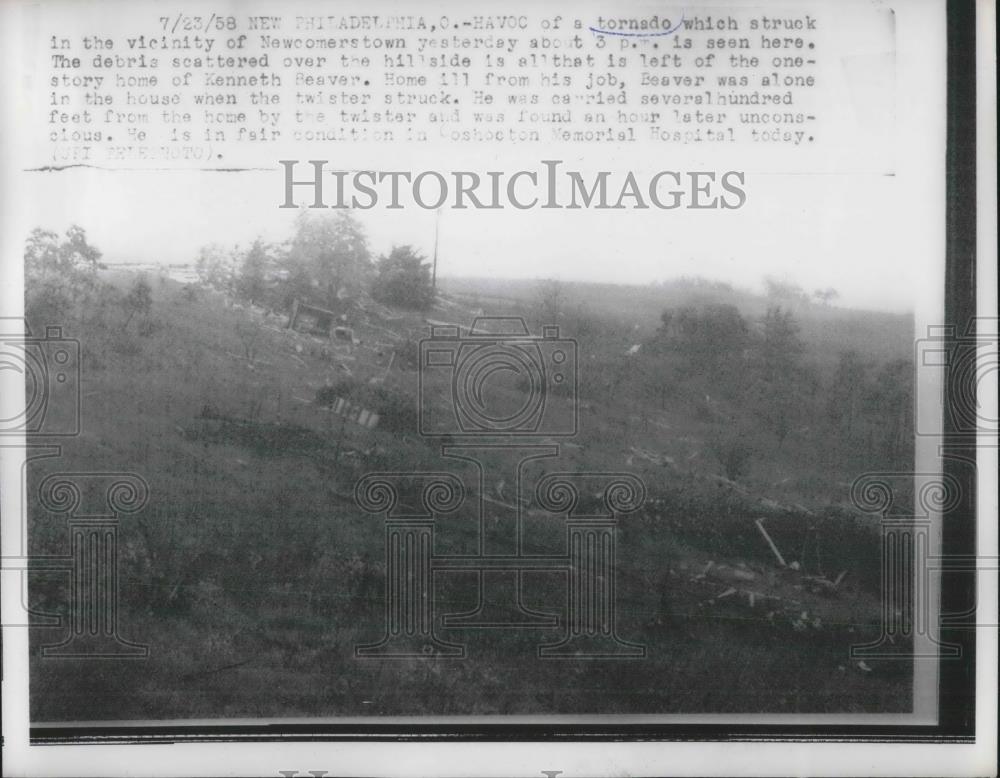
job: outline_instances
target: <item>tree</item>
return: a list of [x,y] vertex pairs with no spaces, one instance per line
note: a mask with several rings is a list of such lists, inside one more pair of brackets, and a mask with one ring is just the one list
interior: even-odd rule
[[725,477],[732,481],[738,480],[749,473],[751,463],[755,453],[751,438],[747,431],[737,427],[736,422],[732,421],[724,427],[716,430],[710,440],[710,447],[723,469]]
[[808,296],[802,288],[795,284],[790,282],[784,281],[769,276],[764,278],[764,282],[767,296],[771,300],[773,304],[787,304],[796,305],[808,302]]
[[241,318],[237,320],[235,327],[235,331],[243,346],[246,359],[249,366],[253,368],[256,360],[257,352],[257,347],[260,340],[261,331],[259,327],[251,321],[246,320]]
[[803,344],[799,336],[799,328],[790,311],[783,310],[779,305],[768,308],[762,323],[762,335],[754,350],[753,367],[755,378],[751,386],[751,404],[757,414],[777,437],[780,446],[797,422],[803,408],[803,397],[807,376],[802,364]]
[[710,304],[699,307],[687,306],[663,312],[654,350],[661,350],[665,348],[687,358],[689,372],[720,378],[741,361],[743,352],[748,345],[749,329],[738,309],[731,304]]
[[38,228],[33,230],[26,241],[25,258],[25,269],[27,277],[49,271],[80,277],[90,277],[97,271],[101,252],[87,242],[85,229],[73,224],[65,233],[65,239],[60,242],[56,233]]
[[195,269],[201,283],[220,291],[227,292],[231,291],[236,270],[235,252],[228,252],[220,244],[210,244],[200,249]]
[[29,318],[53,318],[66,316],[74,306],[93,292],[98,286],[97,274],[101,252],[87,242],[85,230],[73,224],[65,233],[63,240],[54,232],[37,228],[32,231],[26,241],[24,256],[25,288],[25,302]]
[[545,324],[556,324],[561,316],[565,302],[564,286],[558,279],[545,279],[539,283],[537,294],[538,305]]
[[647,356],[639,362],[638,381],[638,389],[661,411],[666,410],[668,401],[676,397],[680,387],[683,370],[671,360],[664,358],[662,354],[655,353]]
[[127,317],[122,327],[123,332],[127,329],[133,318],[138,314],[144,316],[148,315],[152,307],[152,288],[144,274],[140,275],[133,283],[128,292],[122,300],[122,305],[126,313]]
[[831,287],[824,289],[815,289],[812,296],[824,305],[829,305],[840,296],[838,291]]
[[762,322],[762,338],[758,350],[760,371],[765,380],[773,382],[792,378],[800,365],[804,347],[799,335],[799,327],[791,311],[785,310],[780,305],[768,307]]
[[368,283],[372,270],[371,256],[365,231],[359,221],[347,210],[318,212],[304,209],[297,218],[294,237],[290,241],[286,260],[289,277],[288,285],[290,297],[302,297],[327,308],[333,308],[343,296],[357,296]]
[[264,296],[267,289],[267,274],[273,263],[273,249],[261,239],[257,238],[251,246],[241,257],[239,271],[235,278],[233,286],[236,297],[251,303],[260,302]]
[[372,297],[379,301],[407,308],[422,310],[431,306],[434,299],[430,268],[424,256],[408,245],[393,247],[388,256],[383,255],[379,258],[376,268],[376,275],[372,287]]
[[892,466],[912,465],[913,445],[913,388],[915,381],[913,363],[907,359],[890,361],[883,365],[867,392],[865,402],[868,421],[868,453],[882,463]]
[[853,350],[841,352],[830,387],[827,399],[827,418],[837,426],[846,437],[851,438],[858,432],[862,420],[863,402],[865,396],[867,377],[865,367],[858,353]]

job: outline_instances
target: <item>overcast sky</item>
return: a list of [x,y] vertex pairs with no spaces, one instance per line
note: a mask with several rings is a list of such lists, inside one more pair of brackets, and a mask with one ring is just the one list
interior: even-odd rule
[[[509,278],[541,278],[645,284],[690,274],[757,289],[766,275],[797,283],[808,291],[832,286],[841,293],[840,305],[898,311],[912,310],[914,298],[915,233],[907,228],[907,208],[899,206],[900,179],[873,174],[809,176],[747,174],[747,205],[739,210],[560,211],[556,210],[442,211],[440,224],[439,271],[442,276],[487,276]],[[27,213],[38,214],[38,226],[61,231],[74,222],[85,228],[108,262],[192,262],[201,244],[246,244],[258,236],[277,241],[290,236],[296,211],[280,209],[283,181],[281,170],[237,173],[164,171],[120,172],[78,168],[59,172],[26,174]],[[387,251],[395,243],[411,243],[431,255],[435,212],[412,208],[358,212],[376,253]]]
[[[440,220],[439,273],[443,276],[538,278],[642,284],[696,275],[758,290],[765,275],[798,284],[809,292],[832,287],[840,293],[840,305],[897,311],[912,311],[930,287],[940,289],[943,225],[944,56],[941,46],[924,45],[923,34],[936,41],[931,12],[914,2],[900,13],[862,1],[830,5],[835,12],[825,13],[819,49],[837,53],[818,61],[816,142],[793,145],[749,142],[687,145],[648,140],[639,121],[643,143],[568,143],[544,133],[538,144],[431,142],[313,142],[282,140],[274,144],[230,143],[209,149],[208,156],[219,165],[274,168],[232,173],[191,170],[117,171],[77,167],[54,172],[28,172],[23,169],[50,163],[47,92],[24,82],[23,151],[19,146],[17,190],[24,234],[37,225],[61,231],[74,222],[85,228],[108,262],[193,263],[200,246],[208,243],[247,244],[258,236],[277,242],[290,236],[296,211],[280,209],[285,182],[277,159],[328,159],[332,168],[426,171],[541,170],[541,160],[556,159],[585,174],[605,169],[620,177],[630,169],[646,179],[659,170],[745,171],[746,205],[739,210],[559,210],[443,211]],[[412,207],[402,210],[374,209],[359,214],[377,254],[405,242],[432,253],[435,213]],[[26,46],[23,53],[44,73],[48,54],[44,46]],[[132,24],[122,6],[123,30]],[[111,162],[137,168],[142,162]],[[580,7],[600,10],[594,2]]]

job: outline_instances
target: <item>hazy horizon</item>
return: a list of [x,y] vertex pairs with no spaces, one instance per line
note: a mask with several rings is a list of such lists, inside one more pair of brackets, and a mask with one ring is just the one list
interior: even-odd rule
[[[913,313],[921,277],[909,259],[920,255],[913,231],[905,229],[908,213],[892,196],[900,182],[889,176],[826,176],[827,185],[817,189],[808,176],[748,175],[746,207],[732,211],[549,210],[503,211],[443,210],[439,222],[438,273],[444,278],[546,279],[641,286],[687,276],[728,283],[738,288],[760,290],[766,276],[799,286],[807,293],[832,287],[838,291],[838,307]],[[190,264],[203,244],[247,245],[257,237],[277,243],[291,236],[298,209],[278,209],[281,179],[277,170],[225,174],[170,171],[110,171],[82,168],[54,174],[36,173],[23,194],[32,212],[46,215],[36,223],[24,223],[25,236],[35,226],[62,232],[71,224],[82,226],[107,263]],[[374,256],[390,251],[393,245],[410,244],[429,257],[433,254],[436,212],[418,209],[354,211],[366,229]]]

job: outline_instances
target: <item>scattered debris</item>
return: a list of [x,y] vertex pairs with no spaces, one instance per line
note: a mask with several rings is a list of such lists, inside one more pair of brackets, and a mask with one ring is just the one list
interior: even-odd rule
[[225,354],[237,360],[247,360],[247,367],[253,370],[255,366],[271,366],[272,363],[256,359],[251,356],[238,354],[226,351]]
[[518,506],[493,498],[485,494],[481,494],[480,497],[484,502],[511,510],[517,510]]
[[468,326],[434,319],[426,318],[425,323],[435,328],[446,328],[453,329],[458,337],[469,331]]
[[748,493],[747,489],[738,483],[730,479],[720,475],[709,476],[721,487],[726,487],[740,494],[746,495]]
[[396,358],[396,351],[392,350],[389,360],[382,375],[377,377],[377,382],[381,383],[385,381],[385,380],[390,374]]
[[376,427],[380,419],[380,415],[375,412],[342,398],[338,397],[330,405],[323,408],[345,419],[368,429],[372,429]]
[[675,462],[673,458],[668,456],[655,453],[648,450],[632,446],[630,450],[632,454],[653,464],[663,467],[670,466],[674,466]]
[[757,580],[757,574],[746,568],[728,566],[723,564],[717,565],[711,563],[704,574],[711,579],[726,583],[735,582],[749,582]]
[[350,327],[337,326],[333,328],[333,337],[337,340],[343,341],[353,345],[355,342],[354,332]]
[[241,661],[213,668],[185,674],[181,676],[181,680],[186,681],[193,680],[216,673],[241,667],[251,662],[252,658]]
[[837,594],[838,587],[847,574],[847,570],[844,570],[832,581],[821,575],[804,575],[803,579],[810,593],[828,596],[833,596]]
[[298,331],[304,329],[309,333],[330,336],[336,322],[342,319],[341,315],[329,310],[306,304],[295,298],[286,329]]
[[754,523],[775,556],[781,567],[789,567],[772,539],[764,528],[762,519],[756,519]]

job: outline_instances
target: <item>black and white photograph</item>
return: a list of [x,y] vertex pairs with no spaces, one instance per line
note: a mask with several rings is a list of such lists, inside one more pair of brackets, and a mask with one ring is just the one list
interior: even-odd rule
[[984,2],[584,3],[48,2],[11,1],[0,6],[3,113],[0,500],[3,524],[4,774],[732,775],[738,746],[746,774],[996,774],[996,302],[994,4]]

